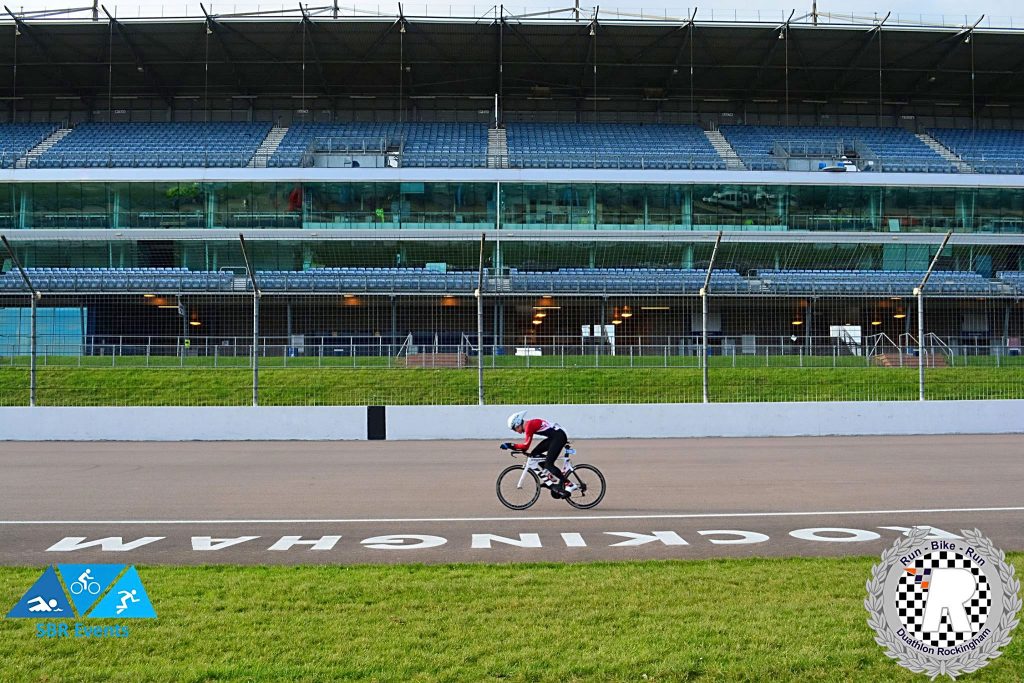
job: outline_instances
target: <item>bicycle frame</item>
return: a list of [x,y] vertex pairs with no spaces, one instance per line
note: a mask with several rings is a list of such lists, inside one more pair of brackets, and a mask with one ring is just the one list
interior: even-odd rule
[[[523,484],[526,479],[527,472],[532,470],[540,477],[542,472],[546,471],[541,466],[546,457],[539,457],[527,455],[527,461],[517,484],[517,489],[523,488]],[[569,456],[576,453],[575,449],[567,444],[561,456],[562,464],[561,468],[564,474],[567,475],[574,471],[574,467]]]

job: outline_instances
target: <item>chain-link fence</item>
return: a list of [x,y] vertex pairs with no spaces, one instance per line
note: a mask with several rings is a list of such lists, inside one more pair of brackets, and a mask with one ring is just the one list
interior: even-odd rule
[[[935,258],[941,237],[921,237],[916,243],[802,242],[726,235],[715,253],[714,236],[675,236],[646,241],[603,239],[562,241],[493,231],[481,246],[480,237],[300,241],[178,240],[156,243],[14,243],[0,282],[0,405],[377,405],[504,403],[748,402],[752,401],[911,400],[926,399],[1024,398],[1022,247],[952,242]],[[920,298],[914,293],[934,259],[935,268]],[[483,282],[481,310],[474,290]]]

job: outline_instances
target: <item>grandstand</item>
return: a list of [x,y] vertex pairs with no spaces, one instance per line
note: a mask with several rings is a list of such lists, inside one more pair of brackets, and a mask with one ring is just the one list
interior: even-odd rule
[[[302,353],[302,338],[357,340],[367,348],[333,353],[398,355],[430,345],[480,357],[530,357],[575,343],[584,355],[615,357],[625,344],[662,360],[694,354],[702,332],[717,353],[754,356],[811,352],[858,357],[887,347],[909,352],[920,345],[913,297],[926,278],[931,343],[943,353],[999,359],[1017,349],[1024,330],[1023,94],[1006,83],[1007,57],[1022,48],[1019,32],[995,26],[931,26],[818,16],[728,21],[581,12],[471,17],[347,15],[322,9],[124,21],[77,10],[13,13],[0,45],[16,58],[16,81],[0,88],[10,105],[0,126],[0,162],[5,168],[0,225],[13,250],[4,254],[0,290],[0,357],[16,358],[23,350],[29,289],[42,293],[37,306],[78,321],[65,352],[87,357],[124,336],[157,334],[171,350],[232,346],[275,354]],[[484,330],[478,329],[473,293],[483,283]],[[129,355],[150,344],[131,343],[119,351]],[[701,293],[713,302],[703,316]]]

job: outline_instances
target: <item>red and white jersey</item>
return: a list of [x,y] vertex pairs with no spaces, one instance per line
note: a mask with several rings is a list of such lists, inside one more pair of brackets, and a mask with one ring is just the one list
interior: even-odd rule
[[526,450],[530,446],[533,436],[538,433],[542,434],[549,430],[561,428],[556,424],[540,418],[535,418],[524,421],[524,442],[512,445],[515,450]]

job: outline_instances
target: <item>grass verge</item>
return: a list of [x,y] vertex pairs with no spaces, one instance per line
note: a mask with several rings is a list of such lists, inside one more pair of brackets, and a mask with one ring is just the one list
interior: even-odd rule
[[[147,567],[140,572],[160,619],[132,622],[128,639],[36,639],[34,620],[0,620],[0,681],[223,681],[333,680],[420,681],[774,680],[797,681],[923,681],[898,666],[876,645],[863,608],[864,585],[877,558],[767,559],[576,564],[310,567]],[[965,680],[1014,681],[1024,680],[1024,634],[1019,632],[1001,657]],[[13,605],[40,574],[39,568],[0,569],[0,604]],[[1021,574],[1024,553],[1009,557]]]
[[[39,405],[64,406],[102,406],[251,405],[252,371],[246,368],[148,368],[126,367],[103,368],[46,366],[38,369],[37,398]],[[476,369],[298,368],[260,369],[260,405],[372,405],[475,404],[477,400]],[[701,402],[701,370],[697,368],[498,368],[485,370],[485,396],[487,403],[684,403]],[[909,368],[714,368],[709,369],[710,399],[716,402],[918,400],[918,370]],[[995,368],[945,368],[926,371],[926,397],[931,400],[1024,398],[1024,367]],[[29,372],[25,367],[0,368],[0,407],[29,404]]]

